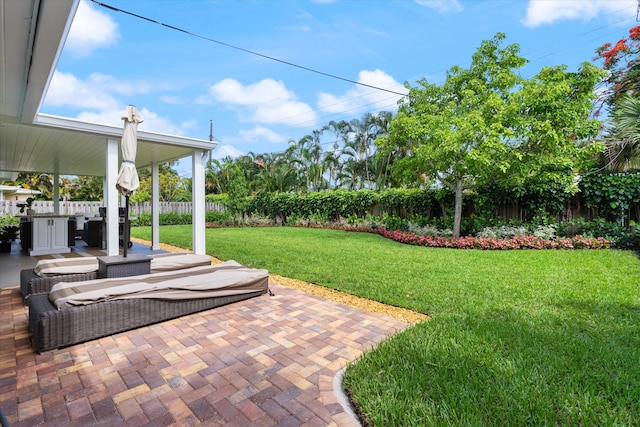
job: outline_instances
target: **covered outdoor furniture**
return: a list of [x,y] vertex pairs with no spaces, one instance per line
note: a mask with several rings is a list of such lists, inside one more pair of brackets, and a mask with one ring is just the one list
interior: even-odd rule
[[72,283],[62,282],[54,286],[49,294],[33,294],[27,300],[29,311],[29,324],[32,335],[33,344],[38,351],[45,351],[82,342],[220,306],[268,293],[268,271],[243,266],[234,261],[228,261],[221,264],[124,278],[102,279]]
[[104,220],[101,218],[92,218],[84,222],[83,239],[88,246],[93,247],[103,247],[103,230],[105,226]]
[[[25,269],[20,272],[21,292],[24,298],[31,294],[42,293],[48,293],[53,285],[62,281],[73,282],[98,279],[99,262],[97,257],[77,257],[75,258],[47,259],[38,261],[34,269]],[[151,259],[150,266],[150,273],[154,273],[166,271],[172,271],[200,266],[206,266],[211,264],[211,257],[207,255],[200,255],[186,252],[148,255]]]

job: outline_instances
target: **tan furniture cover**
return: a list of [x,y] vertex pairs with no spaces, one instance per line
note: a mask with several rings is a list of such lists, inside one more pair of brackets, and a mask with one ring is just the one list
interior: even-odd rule
[[221,264],[190,268],[185,270],[172,271],[121,278],[102,279],[77,282],[62,282],[54,284],[49,295],[49,301],[59,310],[111,300],[148,298],[168,300],[178,300],[213,297],[258,292],[267,292],[268,286],[268,274],[267,270],[246,267],[234,261],[228,261]]
[[98,261],[96,257],[77,257],[75,258],[47,259],[38,261],[34,269],[35,274],[42,277],[47,277],[59,275],[84,273],[93,272],[98,270]]
[[[96,257],[78,257],[74,258],[67,258],[39,260],[34,269],[35,274],[42,277],[48,277],[69,274],[79,274],[97,271],[99,263]],[[211,265],[211,257],[208,255],[201,255],[185,252],[178,253],[153,254],[148,256],[151,258],[150,269],[150,273],[162,272],[201,266]]]

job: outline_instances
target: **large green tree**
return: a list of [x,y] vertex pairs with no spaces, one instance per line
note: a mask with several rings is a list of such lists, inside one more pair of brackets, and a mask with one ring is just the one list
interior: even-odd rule
[[407,86],[409,93],[401,102],[398,113],[391,122],[389,134],[377,140],[382,153],[399,152],[393,165],[394,173],[406,179],[411,176],[417,182],[425,182],[425,178],[435,179],[441,186],[449,188],[455,195],[453,236],[459,236],[464,193],[490,180],[511,179],[515,185],[533,175],[544,173],[550,178],[556,178],[560,175],[557,169],[571,170],[587,151],[593,153],[591,144],[577,145],[577,141],[589,140],[597,134],[597,121],[589,119],[590,106],[594,98],[593,88],[602,75],[596,67],[584,64],[577,73],[567,73],[564,67],[545,68],[534,78],[524,81],[517,72],[528,61],[519,55],[519,45],[513,44],[503,47],[504,34],[499,33],[490,40],[483,41],[473,56],[469,68],[451,67],[443,85],[431,84],[424,78],[417,87]]
[[514,121],[515,110],[509,101],[512,91],[521,80],[515,71],[526,64],[526,60],[518,55],[519,49],[517,45],[500,48],[505,35],[499,34],[492,39],[483,42],[472,58],[471,66],[467,69],[455,66],[449,70],[444,85],[431,84],[425,79],[420,80],[418,87],[408,87],[410,93],[401,103],[398,113],[391,122],[389,135],[377,139],[382,152],[398,151],[411,154],[398,159],[394,164],[395,172],[407,176],[413,175],[417,178],[424,174],[453,191],[455,195],[455,206],[453,235],[459,236],[464,192],[476,186],[478,177],[486,176],[497,168],[506,172],[509,146],[504,142],[513,138],[510,125]]
[[[159,191],[159,200],[163,202],[180,201],[191,201],[191,196],[187,188],[188,183],[182,178],[178,174],[169,164],[161,164],[159,167],[158,179]],[[151,200],[152,184],[152,173],[150,168],[143,168],[139,170],[140,186],[131,198],[131,202],[142,202]]]

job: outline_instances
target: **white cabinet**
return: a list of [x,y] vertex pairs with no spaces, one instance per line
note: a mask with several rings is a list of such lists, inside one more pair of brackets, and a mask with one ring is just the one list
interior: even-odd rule
[[60,253],[66,253],[71,252],[68,243],[68,219],[65,217],[44,217],[40,218],[34,217],[32,220],[32,244],[30,254],[31,256]]

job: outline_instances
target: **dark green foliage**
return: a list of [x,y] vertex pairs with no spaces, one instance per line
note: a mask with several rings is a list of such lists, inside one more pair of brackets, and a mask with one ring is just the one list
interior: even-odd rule
[[255,196],[249,205],[247,211],[284,222],[291,216],[306,218],[317,217],[332,221],[353,216],[363,218],[368,215],[375,215],[382,216],[386,214],[404,218],[414,215],[430,215],[432,207],[437,204],[437,192],[433,190],[405,189],[390,189],[379,192],[368,190],[361,190],[351,191],[341,189],[329,191],[317,192],[305,194],[281,193],[262,193]]
[[207,211],[205,214],[205,221],[211,223],[222,224],[226,224],[232,218],[232,214],[228,212],[223,212]]
[[[160,225],[168,225],[191,224],[192,222],[192,214],[190,213],[181,214],[173,213],[164,213],[159,215],[159,219]],[[152,219],[151,214],[147,213],[141,213],[137,219],[131,221],[131,226],[135,227],[140,226],[150,226],[152,223]]]
[[602,217],[611,220],[619,219],[627,216],[629,211],[632,207],[637,210],[640,199],[640,173],[620,173],[600,172],[600,173],[588,175],[583,178],[580,183],[580,187],[584,204],[594,210],[596,216]]
[[226,205],[231,212],[235,214],[242,215],[245,213],[250,201],[248,197],[249,191],[247,181],[243,172],[237,164],[234,164],[230,169],[230,178],[228,194],[228,199]]
[[225,192],[225,194],[206,194],[205,197],[205,201],[208,202],[214,202],[221,203],[226,205],[226,204],[228,200],[228,196]]
[[612,241],[612,246],[621,249],[629,249],[638,247],[638,237],[635,231],[622,226],[621,223],[609,222],[604,219],[600,218],[593,221],[587,222],[583,220],[566,221],[558,224],[557,233],[558,237],[570,237],[576,235],[582,235],[588,237],[603,237],[608,240]]
[[398,216],[385,215],[382,222],[384,226],[387,230],[393,230],[408,231],[409,227],[409,220],[405,218],[404,219]]

